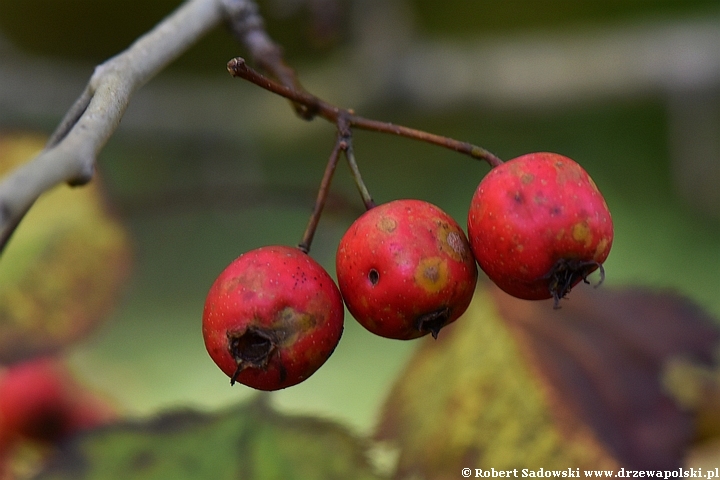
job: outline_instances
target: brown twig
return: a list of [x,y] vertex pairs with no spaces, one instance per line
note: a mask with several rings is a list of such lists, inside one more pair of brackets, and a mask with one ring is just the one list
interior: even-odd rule
[[345,155],[353,177],[366,209],[372,209],[375,204],[362,178],[354,156],[352,141],[352,127],[383,133],[388,133],[437,145],[484,160],[494,168],[504,162],[490,152],[473,144],[391,123],[369,119],[356,115],[353,111],[335,106],[311,94],[301,87],[293,71],[287,72],[278,50],[270,49],[266,55],[259,55],[263,58],[275,60],[269,64],[273,68],[282,67],[275,72],[275,76],[288,75],[279,82],[265,76],[248,66],[243,58],[237,57],[228,62],[227,69],[233,76],[242,78],[291,101],[302,118],[309,120],[319,116],[337,125],[337,139],[327,164],[312,213],[298,248],[308,253],[319,222],[341,151]]
[[499,166],[503,161],[484,148],[466,142],[462,142],[451,138],[386,122],[369,119],[356,115],[352,111],[335,106],[317,97],[302,89],[297,89],[277,82],[265,76],[248,66],[243,58],[238,57],[229,61],[227,66],[228,70],[233,76],[245,79],[271,92],[286,98],[297,104],[306,106],[303,118],[310,119],[315,116],[319,116],[337,125],[339,115],[344,115],[349,126],[366,130],[397,135],[441,146],[485,161],[493,167]]
[[[257,5],[253,2],[247,1],[242,9],[236,11],[229,16],[228,23],[232,32],[239,42],[247,47],[252,57],[260,67],[274,77],[283,85],[291,89],[298,91],[303,89],[294,70],[285,62],[281,47],[274,42],[266,32],[264,18],[260,15]],[[292,102],[296,113],[303,118],[308,119],[312,118],[312,114],[307,111],[307,107],[301,103]],[[226,2],[233,0],[222,0]]]

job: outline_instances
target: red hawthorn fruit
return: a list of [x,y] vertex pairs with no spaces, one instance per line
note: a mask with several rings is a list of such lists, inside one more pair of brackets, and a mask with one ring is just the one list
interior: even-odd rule
[[441,328],[457,319],[468,307],[475,290],[478,272],[467,238],[455,220],[436,206],[420,200],[407,199],[394,201],[371,208],[356,220],[341,239],[336,258],[338,284],[348,309],[356,320],[372,333],[388,338],[408,340],[431,333],[436,339]]
[[109,421],[114,415],[111,408],[93,395],[81,388],[64,365],[58,360],[51,358],[38,358],[11,366],[0,378],[0,428],[8,444],[14,443],[18,438],[49,443],[54,443],[82,430],[88,429]]
[[566,296],[570,289],[598,268],[604,278],[602,264],[606,259],[613,243],[613,224],[607,204],[594,182],[583,168],[573,160],[555,153],[530,153],[508,161],[490,171],[480,183],[472,199],[468,217],[468,233],[473,252],[481,268],[502,290],[518,298],[532,300],[554,298],[556,308],[560,299]]
[[217,278],[209,291],[204,308],[202,328],[206,349],[213,360],[231,379],[231,384],[237,382],[261,390],[277,390],[297,384],[308,378],[330,357],[342,336],[344,311],[341,295],[329,274],[308,255],[297,248],[282,246],[266,246],[245,253],[232,262]]

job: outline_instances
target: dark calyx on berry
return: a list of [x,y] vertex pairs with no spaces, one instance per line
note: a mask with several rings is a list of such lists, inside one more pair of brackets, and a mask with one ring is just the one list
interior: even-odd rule
[[276,350],[277,346],[277,342],[274,335],[268,330],[250,326],[240,334],[228,332],[228,343],[230,352],[237,364],[237,368],[231,378],[230,382],[233,386],[238,376],[244,369],[249,368],[265,369],[269,361],[270,357]]
[[435,340],[437,339],[440,329],[445,326],[450,316],[450,309],[446,306],[435,311],[419,316],[416,321],[416,329],[421,332],[430,332]]
[[560,308],[559,303],[560,299],[565,298],[572,288],[579,280],[588,283],[587,276],[598,268],[600,272],[600,279],[596,287],[603,283],[605,276],[604,267],[599,263],[595,261],[583,261],[577,260],[559,259],[550,271],[544,278],[549,280],[548,288],[554,300],[554,309]]

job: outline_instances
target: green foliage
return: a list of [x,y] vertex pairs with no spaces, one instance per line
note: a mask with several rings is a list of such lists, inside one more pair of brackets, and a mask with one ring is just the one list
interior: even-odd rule
[[345,429],[331,422],[305,417],[295,417],[282,415],[271,409],[264,395],[251,402],[209,415],[189,411],[167,414],[145,422],[120,424],[82,436],[57,453],[47,469],[38,476],[37,480],[85,479],[160,480],[206,479],[221,480],[326,480],[334,479],[361,480],[380,480],[380,476],[374,473],[365,456],[365,445]]

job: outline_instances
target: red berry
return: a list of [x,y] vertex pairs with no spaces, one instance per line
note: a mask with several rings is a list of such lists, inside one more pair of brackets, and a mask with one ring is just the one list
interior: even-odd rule
[[571,288],[596,269],[601,268],[609,253],[613,240],[613,224],[606,202],[593,181],[582,167],[569,158],[553,153],[531,153],[511,160],[491,170],[478,186],[471,203],[468,220],[468,232],[473,252],[482,270],[504,291],[516,297],[531,300],[554,298],[556,303],[568,293]]
[[70,373],[59,361],[49,358],[39,358],[15,365],[9,368],[0,379],[0,426],[6,438],[21,438],[45,442],[56,442],[77,432],[107,422],[112,416],[109,408],[79,386]]
[[431,333],[436,339],[440,329],[458,318],[467,308],[473,296],[477,279],[477,268],[465,234],[452,217],[434,205],[423,201],[410,199],[393,201],[370,209],[357,219],[341,239],[336,258],[338,283],[347,307],[356,320],[371,332],[384,337],[398,339],[412,339]]
[[222,371],[231,378],[231,384],[238,382],[260,390],[277,390],[300,383],[313,374],[330,356],[339,342],[343,329],[344,308],[338,288],[325,270],[307,254],[298,249],[284,246],[267,246],[245,253],[232,262],[216,279],[207,296],[203,316],[203,336],[208,353]]
[[52,359],[40,359],[10,367],[0,381],[0,420],[6,430],[14,435],[41,441],[56,441],[67,434],[70,421],[71,401],[64,372]]

